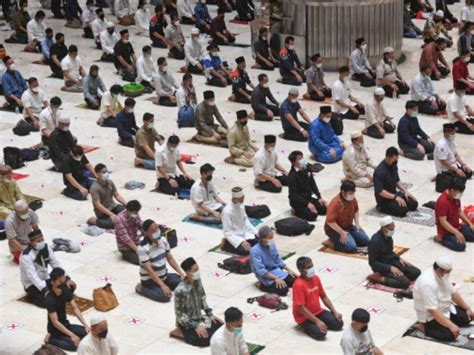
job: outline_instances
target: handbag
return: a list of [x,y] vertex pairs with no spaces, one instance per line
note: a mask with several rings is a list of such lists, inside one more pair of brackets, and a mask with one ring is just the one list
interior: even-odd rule
[[218,267],[225,270],[238,274],[249,274],[252,272],[250,264],[250,256],[233,256],[223,260],[223,263],[218,263]]
[[170,228],[164,225],[160,225],[160,231],[162,235],[162,236],[166,238],[171,249],[176,247],[178,243],[177,234],[176,230],[172,228]]
[[186,127],[194,127],[195,125],[194,114],[194,110],[192,106],[183,106],[179,109],[178,114],[178,119],[177,123],[179,128]]
[[315,227],[315,226],[302,219],[295,217],[287,217],[289,218],[280,219],[274,223],[278,234],[289,236],[296,236],[304,234],[309,235]]
[[270,215],[272,213],[267,205],[256,205],[254,206],[245,206],[245,211],[247,215],[249,218],[260,219],[264,218]]
[[257,301],[258,305],[262,307],[272,309],[276,311],[288,309],[288,305],[284,302],[281,300],[280,296],[279,296],[275,294],[265,294],[260,296],[252,298],[247,298],[247,302],[251,304]]
[[113,291],[110,283],[108,283],[103,287],[94,289],[93,294],[93,299],[94,305],[97,310],[102,312],[106,312],[111,310],[117,307],[119,303]]

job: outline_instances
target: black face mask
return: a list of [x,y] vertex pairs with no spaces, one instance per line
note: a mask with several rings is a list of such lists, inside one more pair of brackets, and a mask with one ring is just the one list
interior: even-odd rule
[[366,326],[361,327],[359,331],[361,333],[363,333],[367,331],[368,329],[368,325],[364,325]]
[[397,161],[393,162],[391,166],[394,167],[396,167],[398,163],[398,159]]
[[248,122],[246,120],[245,122],[241,122],[241,126],[246,126]]
[[213,177],[211,174],[210,176],[208,176],[206,177],[206,181],[211,181]]
[[99,338],[105,339],[107,336],[108,332],[107,328],[106,330],[104,330],[101,332],[97,334]]
[[98,16],[100,17],[99,18],[102,20],[106,17],[104,16],[106,15],[102,14]]

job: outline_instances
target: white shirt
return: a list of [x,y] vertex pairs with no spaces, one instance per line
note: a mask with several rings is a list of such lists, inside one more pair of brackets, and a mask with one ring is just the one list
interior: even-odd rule
[[276,165],[279,163],[278,159],[278,155],[275,150],[269,152],[263,148],[261,148],[256,152],[254,159],[254,174],[257,179],[259,174],[264,174],[273,177],[277,175]]
[[34,19],[32,19],[27,23],[27,27],[28,41],[31,42],[36,39],[37,41],[41,41],[45,36],[46,24],[45,26],[44,22],[39,22]]
[[[63,71],[68,71],[71,76],[75,79],[80,80],[82,79],[80,73],[81,62],[81,58],[78,56],[75,57],[77,58],[73,58],[68,55],[67,55],[62,59],[61,63],[61,67]],[[65,80],[67,80],[66,77]]]
[[367,128],[375,124],[376,123],[382,124],[383,122],[388,116],[384,107],[383,102],[377,102],[374,97],[371,101],[366,104],[366,112],[365,127]]
[[[170,151],[166,144],[163,144],[156,150],[155,155],[155,163],[157,168],[160,167],[164,170],[168,177],[169,176],[174,177],[178,176],[176,167],[180,157],[179,151],[177,149],[173,152]],[[163,177],[162,175],[158,177]]]
[[21,255],[20,262],[20,272],[21,282],[24,289],[34,286],[40,291],[46,287],[47,287],[46,280],[50,279],[48,268],[48,265],[52,269],[58,267],[63,268],[61,264],[55,255],[53,251],[49,245],[47,245],[49,255],[49,259],[48,264],[39,264],[35,262],[35,260],[38,254],[38,251],[32,248],[29,253]]
[[211,351],[211,355],[241,355],[248,352],[248,348],[245,340],[242,333],[238,334],[233,334],[235,333],[229,331],[225,325],[222,325],[212,336],[210,342]]
[[417,101],[424,101],[430,99],[434,99],[436,93],[435,88],[432,81],[430,77],[419,72],[411,81],[411,99]]
[[460,17],[461,22],[474,22],[474,5],[469,5],[471,6],[466,6],[461,10]]
[[458,114],[465,119],[466,119],[468,115],[465,107],[466,105],[466,100],[465,95],[461,97],[456,94],[456,92],[453,92],[450,96],[447,102],[447,104],[448,120],[452,123],[458,122],[458,118],[454,117],[454,113]]
[[446,160],[452,165],[456,165],[457,161],[456,156],[456,145],[454,141],[450,141],[443,136],[437,143],[434,150],[434,159],[435,163],[436,171],[439,174],[445,171],[450,170],[444,166],[441,161]]
[[373,355],[374,353],[373,349],[374,345],[372,337],[370,331],[368,330],[362,333],[356,330],[349,324],[348,328],[345,329],[341,338],[340,344],[344,355],[357,355],[361,354],[368,355]]
[[185,60],[187,65],[192,64],[190,65],[195,65],[203,60],[204,56],[203,48],[199,40],[194,40],[190,38],[186,40],[184,47],[185,56]]
[[93,22],[97,17],[96,13],[94,8],[90,8],[86,7],[83,12],[82,15],[82,21],[85,23],[89,23],[91,26]]
[[194,12],[192,4],[187,0],[177,0],[176,4],[177,8],[177,11],[180,18],[184,16],[190,18],[194,15]]
[[224,236],[231,245],[236,249],[243,241],[250,240],[255,238],[256,230],[254,226],[250,222],[247,216],[243,205],[238,205],[230,201],[224,208],[221,214]]
[[117,355],[119,348],[115,340],[112,335],[108,333],[106,339],[99,339],[95,337],[89,332],[81,341],[78,347],[77,351],[78,355]]
[[39,115],[39,119],[40,131],[45,130],[50,134],[51,134],[53,130],[57,127],[58,121],[60,117],[60,113],[58,109],[55,114],[50,107],[47,107],[43,109]]
[[120,18],[131,14],[131,12],[129,0],[115,0],[115,7],[114,5],[115,15],[118,17],[116,18]]
[[109,107],[115,112],[115,109],[117,105],[118,99],[118,97],[113,95],[108,91],[103,94],[103,95],[101,99],[100,110],[100,117],[104,119],[108,117],[110,115],[107,111]]
[[136,25],[141,31],[145,31],[145,32],[149,30],[149,24],[151,17],[151,16],[150,12],[148,8],[141,8],[143,9],[138,9],[135,14],[135,21]]
[[101,33],[107,29],[107,27],[105,17],[104,20],[101,20],[101,19],[97,17],[92,23],[92,29],[94,37],[97,38],[99,37]]
[[156,76],[157,71],[156,66],[155,68],[153,60],[151,57],[147,58],[142,55],[138,59],[136,64],[137,70],[137,81],[139,82],[143,80],[148,82],[153,85],[153,78],[155,74]]
[[223,205],[215,200],[215,198],[217,195],[213,183],[210,181],[208,181],[205,186],[201,179],[199,179],[193,184],[191,190],[190,195],[192,204],[196,211],[201,214],[207,215],[206,211],[199,207],[200,203],[205,205],[213,210],[219,209]]
[[115,45],[119,40],[120,39],[118,34],[115,30],[112,35],[108,33],[107,29],[100,33],[100,42],[102,47],[102,51],[106,53],[107,54],[114,54],[114,47]]
[[[180,86],[176,93],[176,97],[177,101],[178,109],[180,109],[188,104],[188,105],[194,109],[197,106],[197,102],[189,97],[188,96],[187,92],[183,87],[183,85],[180,85]],[[194,99],[195,97],[195,92],[194,94]],[[193,90],[194,92],[194,87]]]
[[2,78],[4,73],[6,72],[6,67],[2,59],[0,62],[0,82]]
[[23,111],[24,117],[27,117],[26,108],[30,108],[35,116],[39,115],[43,109],[43,104],[45,100],[45,96],[43,90],[37,87],[38,91],[35,95],[30,89],[28,89],[22,93],[21,99],[24,109]]
[[343,82],[338,79],[333,85],[332,90],[332,94],[334,102],[334,111],[337,113],[343,114],[347,113],[349,109],[341,106],[337,102],[337,100],[341,100],[346,104],[353,106],[356,106],[356,103],[352,102],[349,98],[351,94],[351,85],[349,81]]
[[423,272],[417,279],[413,290],[414,306],[417,316],[418,321],[424,323],[431,321],[433,318],[427,310],[437,310],[443,313],[444,316],[449,319],[450,309],[452,303],[451,300],[452,295],[455,291],[449,280],[450,279],[442,279],[437,276],[432,265]]

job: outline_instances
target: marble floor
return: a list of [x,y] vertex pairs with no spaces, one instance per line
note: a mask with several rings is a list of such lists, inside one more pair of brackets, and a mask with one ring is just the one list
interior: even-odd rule
[[[179,236],[179,246],[172,251],[178,262],[189,256],[195,257],[200,265],[209,304],[220,317],[228,306],[238,306],[245,314],[244,333],[246,341],[267,346],[261,354],[342,353],[339,345],[341,333],[330,332],[325,341],[316,342],[295,329],[291,310],[274,313],[245,301],[262,293],[255,288],[253,275],[223,275],[216,266],[226,256],[207,251],[221,241],[222,233],[218,230],[182,222],[183,217],[192,212],[191,203],[148,192],[154,187],[155,172],[133,168],[133,150],[118,145],[116,130],[96,126],[97,112],[76,107],[82,102],[82,95],[60,92],[63,81],[49,78],[49,67],[31,64],[40,55],[22,52],[22,46],[6,44],[6,48],[25,77],[36,76],[48,98],[58,94],[63,100],[62,115],[72,118],[71,130],[82,144],[101,147],[87,156],[92,163],[105,163],[112,172],[112,178],[126,199],[138,199],[143,205],[141,216],[175,228]],[[17,172],[30,175],[19,182],[23,192],[45,198],[44,207],[38,211],[41,228],[49,241],[59,236],[82,243],[82,251],[77,254],[58,253],[61,262],[78,285],[77,294],[92,299],[92,291],[109,279],[121,305],[106,314],[111,332],[119,344],[121,354],[166,354],[209,353],[209,349],[198,349],[167,337],[175,322],[173,304],[155,303],[136,294],[134,288],[139,279],[138,268],[122,261],[117,253],[113,233],[92,237],[82,233],[79,227],[93,213],[91,201],[77,202],[61,196],[62,176],[46,170],[52,165],[50,161],[36,160]],[[398,302],[388,293],[364,288],[364,279],[370,271],[367,261],[319,252],[322,241],[326,239],[323,229],[324,218],[319,218],[311,235],[294,238],[276,235],[276,244],[280,249],[297,253],[287,261],[294,269],[298,256],[306,255],[312,258],[328,294],[348,326],[352,311],[358,307],[378,310],[372,316],[370,327],[375,343],[388,354],[469,354],[465,350],[401,335],[416,321],[412,300]],[[253,171],[224,163],[227,151],[223,149],[186,143],[195,132],[191,128],[178,129],[176,125],[176,109],[156,106],[146,99],[150,94],[137,98],[136,116],[140,122],[143,112],[155,113],[155,127],[165,136],[175,133],[181,137],[180,153],[196,154],[196,165],[185,165],[190,174],[197,179],[200,165],[208,162],[216,167],[214,178],[216,187],[225,200],[229,200],[231,186],[241,185],[245,190],[247,204],[268,204],[273,214],[263,221],[268,225],[289,214],[287,192],[275,195],[253,189]],[[24,293],[19,278],[19,268],[12,263],[6,242],[0,242],[0,354],[30,354],[41,345],[46,331],[47,314],[44,310],[17,301]],[[453,253],[432,241],[435,228],[396,221],[395,244],[410,249],[403,257],[422,269],[428,268],[439,255],[450,253],[454,261],[454,270],[451,277],[460,293],[474,307],[474,284],[463,281],[474,275],[473,244],[468,245],[464,253]],[[401,157],[399,163],[401,180],[414,185],[410,190],[423,204],[438,197],[430,180],[435,174],[434,162],[430,161],[415,162]],[[91,41],[81,38],[82,31],[65,28],[63,20],[47,19],[47,25],[66,34],[66,43],[78,45],[84,68],[88,69],[100,55]],[[0,112],[0,146],[28,147],[41,141],[38,133],[23,137],[13,135],[12,129],[19,118],[15,113]],[[315,177],[324,198],[329,201],[338,191],[343,166],[341,162],[327,166]],[[378,218],[365,215],[374,206],[373,189],[358,189],[357,196],[361,212],[361,223],[370,236],[378,230]],[[404,40],[403,49],[407,59],[399,68],[408,82],[417,73],[421,40]],[[243,106],[227,101],[231,88],[216,89],[217,106],[230,126],[234,123],[236,110]],[[249,121],[251,137],[261,146],[264,134],[278,134],[281,130],[280,121],[270,123]],[[380,162],[387,147],[396,144],[396,135],[390,135],[384,140],[366,139],[366,146],[375,160]],[[437,141],[442,135],[443,118],[422,116],[418,119],[426,132]],[[460,153],[468,164],[474,166],[473,137],[457,135],[456,140]],[[288,152],[298,149],[309,155],[306,144],[278,141],[277,148],[282,162],[288,168]],[[222,48],[221,55],[233,66],[236,56],[243,55],[252,63],[250,48]],[[406,97],[396,100],[386,99],[385,104],[389,113],[398,121],[404,111]],[[101,74],[107,86],[121,82],[111,64],[99,63]],[[289,88],[276,82],[279,72],[270,72],[271,89],[280,102],[284,99]],[[230,23],[228,28],[239,34],[237,43],[250,43],[248,27]],[[441,96],[446,100],[453,81],[450,77],[434,84]],[[362,121],[346,122],[342,139],[348,144],[350,132],[364,127]],[[136,30],[131,27],[131,42],[138,54],[149,39],[135,35]],[[364,101],[371,99],[373,89],[366,89],[354,84],[354,95]],[[302,105],[313,119],[319,114],[319,104],[302,100]],[[124,183],[132,179],[145,183],[146,189],[135,191],[123,189]],[[474,204],[473,183],[471,179],[464,194],[463,205]],[[202,76],[195,76],[194,81],[200,100],[206,87]],[[169,67],[180,80],[178,69],[183,63],[169,59]],[[449,63],[456,55],[455,47],[445,51]],[[328,71],[326,81],[332,85],[338,74]],[[30,0],[30,14],[39,8],[38,2]],[[165,50],[153,49],[154,59],[166,54]],[[255,82],[260,71],[249,69],[251,79]],[[459,3],[451,7],[457,17],[461,7]],[[0,32],[0,43],[8,36],[8,32]],[[86,320],[96,311],[88,310],[85,314]],[[184,26],[185,35],[189,36],[190,26]],[[469,103],[474,106],[472,95]],[[457,38],[457,29],[452,36]]]

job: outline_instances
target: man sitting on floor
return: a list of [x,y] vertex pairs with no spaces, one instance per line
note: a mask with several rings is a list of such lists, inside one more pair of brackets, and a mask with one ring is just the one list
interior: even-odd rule
[[327,208],[326,218],[324,227],[326,235],[329,237],[334,249],[346,253],[355,253],[359,247],[367,247],[369,239],[365,232],[361,227],[359,221],[359,210],[358,203],[355,197],[356,185],[351,181],[344,181],[340,187],[340,193],[332,199]]
[[38,79],[34,77],[30,77],[28,80],[28,89],[24,91],[21,97],[22,104],[23,108],[23,115],[25,120],[32,125],[35,131],[39,130],[39,126],[38,117],[42,110],[49,105],[43,90],[39,88],[39,84]]
[[265,27],[261,27],[259,30],[259,38],[255,42],[253,46],[254,50],[256,63],[253,67],[254,69],[267,70],[273,71],[278,65],[278,61],[272,55],[270,46],[268,40],[269,30]]
[[[99,162],[94,168],[97,178],[92,184],[90,189],[94,210],[95,216],[88,219],[87,223],[91,225],[96,225],[100,228],[108,230],[115,228],[113,220],[117,215],[119,213],[126,209],[125,206],[127,204],[125,200],[118,191],[114,183],[110,178],[110,173],[105,165]],[[114,199],[119,202],[119,204],[114,201]]]
[[244,204],[244,193],[242,187],[234,187],[232,190],[232,198],[231,203],[227,204],[222,211],[221,216],[223,227],[224,239],[221,248],[231,253],[241,255],[249,255],[252,246],[258,243],[258,240],[256,236],[257,231],[250,221],[245,211]]
[[279,51],[280,60],[279,67],[279,71],[282,78],[281,81],[284,84],[290,85],[299,86],[307,80],[304,74],[304,68],[295,50],[294,37],[290,36],[286,36],[283,48]]
[[466,91],[468,87],[465,83],[461,81],[457,81],[454,86],[454,91],[449,98],[447,104],[448,120],[456,126],[457,133],[462,134],[474,134],[474,112],[471,108],[466,101]]
[[107,321],[104,315],[100,313],[96,313],[90,317],[90,331],[81,341],[77,350],[78,355],[117,355],[119,351],[119,348],[117,343],[108,330],[108,326]]
[[[283,139],[304,142],[308,140],[309,134],[309,129],[312,122],[298,101],[299,92],[298,88],[292,87],[288,93],[288,97],[283,102],[280,107],[280,114],[282,127],[284,132],[283,135]],[[298,119],[298,113],[301,115],[306,122],[300,121]]]
[[155,15],[151,19],[149,29],[150,38],[152,41],[152,46],[159,48],[167,48],[165,36],[164,31],[168,24],[167,19],[166,21],[164,10],[162,5],[157,5],[155,8]]
[[364,137],[360,131],[355,131],[351,133],[351,140],[352,144],[344,151],[343,158],[343,165],[344,179],[352,181],[358,187],[366,188],[373,186],[373,173],[369,173],[369,168],[375,169],[375,165],[364,146]]
[[136,104],[135,100],[131,98],[127,98],[125,101],[125,107],[121,111],[116,114],[115,121],[119,138],[119,144],[125,146],[134,148],[135,144],[135,137],[139,129],[136,123],[134,112],[134,108]]
[[274,233],[271,228],[267,226],[263,226],[258,230],[259,242],[251,248],[250,255],[250,264],[253,272],[257,278],[259,289],[263,292],[275,294],[282,296],[286,296],[289,290],[292,286],[297,275],[290,268],[282,259],[279,252],[276,247],[274,241]]
[[225,326],[220,327],[212,336],[210,345],[211,347],[211,354],[216,355],[232,354],[239,355],[250,355],[248,346],[242,334],[243,314],[238,308],[230,307],[224,312],[225,320]]
[[320,54],[318,53],[311,57],[312,66],[306,71],[307,94],[304,95],[305,98],[316,101],[323,101],[327,98],[331,98],[332,96],[331,89],[327,85],[324,79],[323,64],[323,60]]
[[[184,272],[180,268],[170,250],[170,246],[166,238],[161,233],[160,225],[149,219],[143,222],[142,228],[144,237],[137,249],[137,253],[140,264],[139,270],[141,282],[136,287],[136,292],[152,300],[159,302],[170,302],[172,293],[185,276]],[[168,272],[166,262],[178,273],[172,273]]]
[[383,355],[383,352],[379,348],[375,346],[370,331],[368,331],[368,324],[370,320],[370,314],[367,310],[360,308],[356,308],[352,314],[350,327],[345,329],[341,338],[340,344],[344,355],[352,355],[360,353],[375,355]]
[[234,35],[228,30],[225,21],[225,12],[220,6],[217,11],[217,16],[211,21],[210,28],[210,34],[214,43],[217,45],[228,45],[234,43],[236,39]]
[[406,189],[401,182],[399,177],[397,164],[399,155],[398,150],[394,147],[389,147],[386,151],[385,158],[376,168],[374,172],[374,192],[378,210],[387,214],[399,217],[405,217],[408,211],[415,211],[418,207],[418,203],[415,197],[410,193]]
[[408,85],[404,80],[397,68],[397,67],[394,49],[391,47],[385,47],[383,53],[383,57],[380,61],[376,68],[376,82],[378,86],[382,88],[387,96],[391,98],[396,98],[400,96],[408,93],[410,89]]
[[[254,184],[255,188],[269,192],[278,193],[282,191],[282,186],[287,186],[287,179],[288,171],[279,163],[278,154],[275,150],[276,142],[276,135],[264,135],[264,144],[263,148],[259,149],[255,155],[254,160],[254,173],[255,177]],[[277,175],[277,171],[281,173],[281,175]]]
[[185,55],[183,45],[184,47],[184,35],[183,35],[178,15],[174,14],[170,16],[170,24],[166,27],[165,32],[165,36],[169,51],[168,53],[168,57],[173,58],[177,60],[181,60],[185,59]]
[[396,128],[395,124],[392,122],[393,118],[389,116],[382,102],[385,97],[385,90],[379,87],[375,89],[373,98],[371,102],[366,105],[366,119],[364,120],[365,126],[363,133],[373,138],[378,139],[383,139],[386,133],[393,133]]
[[446,103],[437,93],[430,77],[432,73],[432,69],[430,65],[427,64],[420,67],[420,72],[415,76],[411,82],[411,100],[418,102],[419,112],[428,115],[437,115],[446,110]]
[[[305,333],[312,338],[318,340],[324,340],[328,330],[336,331],[340,331],[343,326],[342,315],[335,308],[326,293],[323,287],[320,279],[317,275],[311,258],[303,256],[297,259],[296,265],[301,275],[295,279],[293,286],[293,316],[297,324],[302,327]],[[320,300],[322,300],[324,304],[329,310],[329,311],[321,307]]]
[[197,34],[199,34],[199,31],[204,34],[210,34],[210,24],[212,20],[211,16],[210,16],[208,7],[206,3],[206,0],[201,0],[196,3],[196,4],[194,8],[194,15],[196,19],[196,30],[198,30]]
[[99,75],[99,67],[96,65],[92,65],[89,70],[89,74],[84,77],[82,82],[83,88],[84,98],[88,108],[96,110],[99,109],[102,97],[102,96],[107,90],[107,89],[102,79]]
[[117,248],[121,255],[123,260],[135,265],[139,265],[139,259],[137,253],[137,249],[142,237],[141,229],[142,221],[139,215],[139,211],[141,210],[141,204],[136,200],[131,200],[126,204],[126,209],[113,218]]
[[115,29],[115,24],[109,21],[106,25],[106,29],[102,30],[100,33],[100,43],[102,51],[102,55],[100,59],[101,61],[110,62],[114,62],[115,58],[114,47],[118,43],[120,39],[119,35]]
[[97,178],[96,174],[92,166],[89,162],[85,155],[82,146],[76,145],[71,148],[71,150],[69,154],[62,163],[61,170],[63,174],[63,181],[66,186],[62,193],[67,197],[77,200],[86,200],[89,193],[89,190],[92,184],[92,180],[85,174],[85,170],[87,170],[93,178]]
[[[435,207],[435,213],[437,229],[437,235],[434,240],[439,242],[444,246],[455,251],[465,251],[466,247],[466,242],[474,242],[474,225],[462,210],[461,203],[461,199],[466,186],[461,178],[455,178],[450,187],[441,193],[437,200]],[[460,224],[460,219],[462,220],[463,224]]]
[[424,271],[416,281],[413,293],[414,305],[418,321],[417,328],[424,332],[426,336],[430,337],[443,342],[453,342],[459,337],[460,333],[459,327],[469,327],[470,321],[474,320],[474,313],[471,307],[467,304],[459,293],[453,287],[450,280],[450,274],[452,270],[452,262],[449,256],[444,255],[437,258],[433,265]]
[[185,60],[187,67],[187,72],[194,74],[202,74],[204,70],[203,64],[204,56],[204,52],[201,44],[199,40],[199,29],[195,28],[191,28],[191,36],[186,41],[184,46]]
[[[122,86],[118,84],[115,84],[111,86],[109,91],[104,92],[100,102],[100,115],[96,123],[102,127],[116,127],[117,123],[116,116],[118,116],[117,112],[123,110],[119,99],[119,95],[123,94],[123,90]],[[127,101],[129,105],[127,110],[132,109],[135,105],[135,100],[131,98],[127,98],[125,101],[125,106],[127,106]]]
[[24,199],[24,195],[23,195],[17,182],[13,179],[12,170],[11,166],[7,165],[0,165],[0,214],[8,214],[14,211],[14,208],[16,201]]
[[[292,211],[297,217],[310,221],[315,221],[318,215],[326,215],[327,205],[326,201],[322,198],[312,173],[307,167],[307,163],[301,151],[292,151],[288,158],[292,165],[291,169],[288,175],[289,201]],[[317,197],[313,198],[313,193]]]
[[212,184],[213,173],[216,169],[211,165],[207,163],[200,167],[201,178],[195,182],[191,188],[191,192],[190,196],[192,204],[195,210],[195,212],[190,218],[205,224],[221,224],[221,212],[226,204],[216,191],[213,182]]
[[157,98],[157,104],[160,105],[170,107],[177,107],[176,96],[176,91],[180,88],[178,83],[172,74],[171,70],[168,69],[168,65],[167,61],[165,57],[160,57],[157,61],[158,66],[158,70],[153,79],[154,87],[156,92]]
[[161,145],[164,143],[164,138],[157,131],[154,124],[154,115],[147,112],[143,116],[143,124],[137,132],[135,136],[135,152],[134,165],[137,167],[142,167],[148,170],[156,170],[155,161],[155,142]]
[[[246,70],[245,71],[246,66],[245,57],[241,56],[235,59],[237,66],[230,74],[230,78],[232,82],[232,95],[228,100],[233,101],[240,103],[247,104],[251,104],[251,99],[252,91],[255,87],[253,83],[252,83]],[[249,86],[252,90],[248,90],[247,86]]]
[[147,45],[142,48],[142,55],[138,59],[136,64],[137,68],[137,82],[140,82],[145,88],[145,92],[150,92],[154,86],[153,78],[157,74],[157,70],[154,64],[152,57],[152,47]]
[[227,140],[230,153],[230,157],[225,159],[226,162],[242,166],[247,168],[253,166],[253,162],[252,160],[258,148],[252,141],[250,138],[249,130],[247,126],[249,117],[246,110],[240,110],[236,112],[237,120],[233,127],[229,131],[227,135]]
[[393,236],[395,232],[395,224],[391,216],[386,216],[380,219],[380,229],[371,238],[368,245],[368,251],[369,265],[374,273],[368,276],[369,280],[389,287],[401,289],[407,289],[411,282],[415,281],[421,273],[420,270],[402,258],[393,251],[394,244],[393,241]]
[[115,44],[114,49],[114,65],[122,79],[122,80],[130,82],[135,82],[136,78],[136,61],[137,59],[132,45],[129,40],[130,35],[128,29],[124,29],[120,31],[120,40]]
[[[279,102],[275,99],[270,90],[269,85],[269,77],[265,74],[259,74],[258,79],[259,84],[256,86],[251,95],[251,105],[254,112],[254,116],[255,120],[260,121],[272,121],[274,117],[280,116],[280,106]],[[271,103],[266,102],[268,98]]]
[[333,104],[335,113],[340,115],[342,119],[356,120],[360,118],[358,117],[365,114],[365,107],[363,103],[352,95],[352,88],[350,82],[350,70],[348,66],[343,66],[339,68],[339,78],[334,83],[332,87]]
[[63,72],[63,76],[65,81],[64,84],[65,86],[60,89],[63,91],[74,93],[83,93],[82,79],[86,74],[81,64],[81,59],[78,55],[78,49],[76,45],[71,45],[68,49],[68,55],[64,57],[61,61],[61,68]]
[[435,146],[433,141],[424,131],[420,126],[417,116],[418,114],[418,104],[414,101],[410,100],[405,103],[406,112],[404,116],[399,120],[397,132],[398,138],[398,144],[402,155],[409,159],[418,160],[423,160],[426,154],[428,159],[433,159],[433,153]]
[[[175,299],[174,299],[177,329],[173,332],[179,333],[179,336],[183,337],[185,342],[191,345],[201,347],[208,347],[212,336],[223,323],[218,317],[213,315],[212,309],[207,305],[206,296],[202,283],[198,264],[191,256],[181,263],[181,267],[187,276],[181,282],[175,290]],[[206,313],[203,316],[202,312]]]
[[65,37],[63,33],[58,32],[55,36],[55,43],[51,46],[50,51],[50,57],[51,59],[49,65],[52,73],[51,77],[62,79],[64,78],[61,62],[66,57],[68,53],[68,49],[65,43]]
[[231,81],[228,70],[224,64],[221,58],[218,53],[220,48],[215,44],[210,44],[207,48],[208,53],[203,60],[204,74],[206,78],[206,83],[211,86],[224,87],[231,83]]
[[[196,20],[193,9],[193,3],[195,3],[188,0],[177,0],[176,3],[177,11],[177,15],[176,15],[178,22],[180,19],[182,23],[188,25],[194,25],[196,22]],[[170,18],[171,17],[176,14],[170,14]]]
[[[67,278],[64,270],[58,267],[53,269],[50,274],[51,284],[51,289],[46,295],[46,306],[48,314],[48,322],[47,327],[48,335],[45,342],[64,350],[73,352],[76,351],[81,339],[85,337],[90,330],[86,323],[80,310],[74,299],[73,295],[67,284]],[[70,305],[76,318],[84,325],[82,326],[70,323],[67,318],[66,305]]]
[[335,163],[341,159],[345,148],[344,145],[340,139],[335,133],[331,125],[331,106],[320,106],[320,115],[311,124],[309,130],[308,147],[315,160],[322,163]]
[[[157,174],[157,180],[156,187],[157,191],[169,195],[176,196],[181,189],[190,190],[195,181],[187,173],[184,167],[184,163],[180,159],[180,155],[178,148],[180,141],[179,137],[175,135],[172,135],[168,137],[167,143],[162,145],[156,150],[155,159]],[[178,176],[177,167],[183,174]]]
[[51,98],[49,102],[49,106],[44,108],[41,112],[38,117],[42,143],[46,146],[50,145],[49,144],[49,137],[54,130],[58,125],[59,120],[61,116],[59,110],[62,104],[62,100],[56,96]]
[[95,11],[96,17],[93,21],[91,25],[94,38],[94,41],[97,49],[102,49],[101,43],[101,39],[100,37],[102,32],[106,30],[108,25],[105,17],[104,10],[100,7],[98,7]]
[[352,52],[349,59],[349,65],[352,75],[352,79],[360,82],[361,87],[370,87],[375,86],[375,72],[372,67],[368,59],[367,50],[367,44],[364,38],[360,37],[355,41],[356,47]]
[[54,165],[54,169],[57,171],[62,171],[62,167],[64,160],[68,158],[72,148],[77,143],[75,137],[71,134],[70,129],[70,119],[65,117],[59,117],[58,120],[57,126],[49,136],[48,139],[48,145],[51,159]]
[[[203,93],[204,100],[196,107],[195,114],[195,125],[197,133],[194,137],[194,139],[202,143],[211,144],[219,144],[224,141],[225,141],[228,133],[228,125],[220,113],[215,103],[215,96],[214,91],[208,90]],[[214,116],[216,118],[220,125],[216,124],[214,120]]]
[[[29,244],[23,251],[21,255],[20,262],[21,282],[24,289],[27,294],[29,301],[42,308],[46,308],[46,295],[50,292],[51,284],[51,280],[49,275],[48,268],[62,268],[61,264],[55,254],[52,248],[44,241],[44,237],[41,230],[37,229],[32,231],[28,234]],[[66,284],[72,293],[76,288],[76,284],[71,280],[69,276],[66,276]]]
[[4,65],[5,63],[6,70],[2,76],[2,84],[3,94],[10,110],[15,111],[17,108],[20,113],[23,109],[23,104],[21,100],[22,94],[27,90],[27,86],[26,81],[20,72],[15,68],[15,64],[12,58],[8,55],[3,58]]

